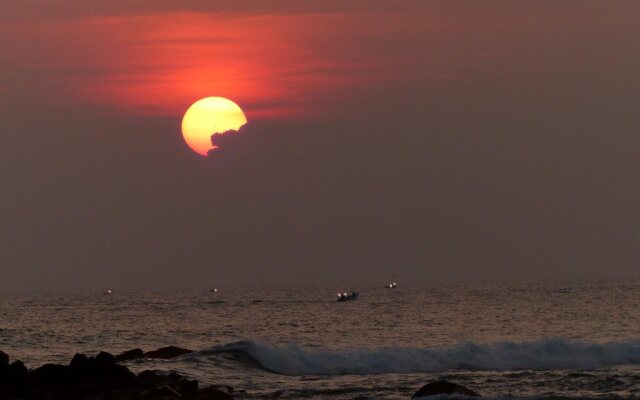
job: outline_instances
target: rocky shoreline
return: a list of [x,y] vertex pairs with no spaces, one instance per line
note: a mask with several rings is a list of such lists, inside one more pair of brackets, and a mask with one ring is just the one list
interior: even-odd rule
[[[0,400],[178,400],[234,400],[234,389],[225,385],[214,385],[201,388],[197,380],[190,380],[176,373],[165,374],[154,371],[146,370],[136,375],[120,362],[143,358],[164,359],[175,358],[193,351],[172,346],[145,353],[140,349],[131,350],[115,356],[106,352],[101,352],[96,356],[89,357],[83,354],[76,354],[68,365],[56,364],[48,364],[29,370],[20,359],[12,362],[7,354],[0,350]],[[481,396],[477,393],[457,384],[445,381],[436,381],[427,384],[414,393],[412,399],[439,395],[462,396]]]
[[[8,355],[0,351],[0,399],[43,400],[131,400],[135,399],[156,400],[182,399],[189,400],[232,400],[233,389],[227,386],[211,386],[200,388],[197,380],[187,379],[176,373],[163,374],[152,371],[143,371],[136,375],[125,366],[119,364],[118,360],[141,358],[139,350],[129,354],[129,358],[120,355],[116,357],[103,351],[93,358],[82,354],[76,354],[68,365],[54,364],[47,364],[32,370],[28,369],[21,360],[11,362]],[[191,351],[172,347],[160,349],[147,358],[172,358]]]

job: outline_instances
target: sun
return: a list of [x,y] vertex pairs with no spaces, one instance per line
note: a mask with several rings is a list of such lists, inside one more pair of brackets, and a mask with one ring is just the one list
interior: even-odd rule
[[211,141],[212,135],[221,133],[232,130],[236,131],[247,122],[246,116],[240,107],[234,102],[223,97],[207,97],[197,101],[190,106],[184,115],[182,122],[182,131],[183,137],[188,146],[195,152],[204,156],[208,156],[208,151],[216,148]]

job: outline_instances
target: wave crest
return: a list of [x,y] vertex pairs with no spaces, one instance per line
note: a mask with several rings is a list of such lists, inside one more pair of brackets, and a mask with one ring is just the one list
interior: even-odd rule
[[469,342],[446,348],[386,348],[343,351],[328,351],[306,350],[295,344],[276,346],[250,341],[243,341],[220,345],[190,355],[188,359],[203,361],[208,358],[222,356],[278,374],[297,376],[302,375],[323,375],[409,373],[434,373],[452,370],[488,370],[503,371],[529,369],[540,370],[563,369],[593,369],[616,365],[631,364],[640,364],[640,341],[614,342],[596,344],[562,339],[546,339],[538,341],[518,343],[510,342],[502,342],[494,344],[477,344]]

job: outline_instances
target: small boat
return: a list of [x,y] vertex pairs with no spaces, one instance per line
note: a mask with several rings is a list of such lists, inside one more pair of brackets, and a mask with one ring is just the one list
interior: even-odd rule
[[397,287],[397,275],[395,274],[393,274],[393,281],[385,286],[383,286],[387,289],[396,289]]
[[218,292],[218,289],[216,288],[212,288],[214,289],[209,289],[209,292],[216,293]]
[[111,295],[113,293],[112,290],[108,289],[110,290],[105,291],[103,294],[107,295]]
[[351,292],[347,292],[339,293],[337,295],[337,301],[340,302],[355,300],[357,299],[358,295],[358,293],[354,291],[349,291]]

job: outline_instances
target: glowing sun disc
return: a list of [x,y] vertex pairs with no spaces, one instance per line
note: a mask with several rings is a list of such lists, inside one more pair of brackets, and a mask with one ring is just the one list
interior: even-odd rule
[[204,156],[208,156],[208,151],[216,148],[211,141],[212,135],[221,133],[232,130],[236,131],[248,122],[242,109],[237,104],[230,100],[222,97],[208,97],[199,100],[192,104],[186,112],[182,120],[182,131],[183,137],[188,146],[195,152]]

